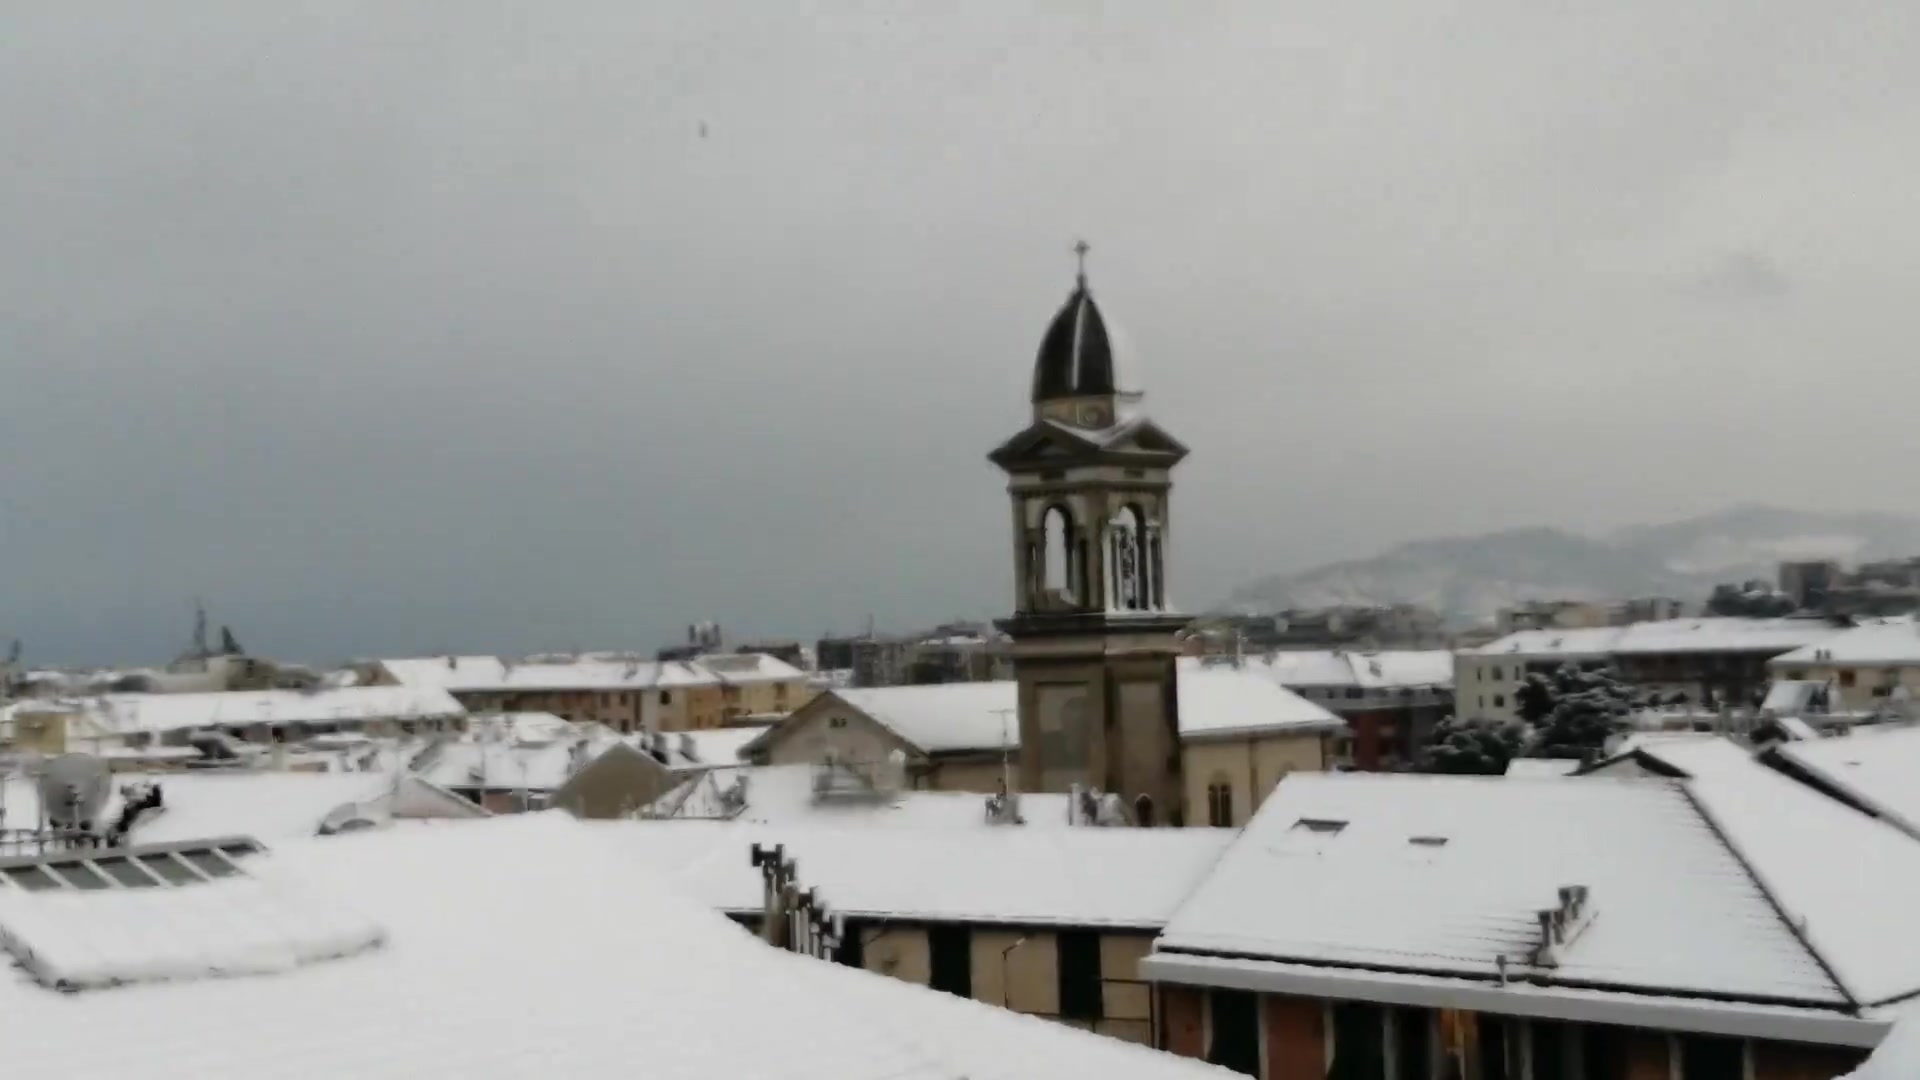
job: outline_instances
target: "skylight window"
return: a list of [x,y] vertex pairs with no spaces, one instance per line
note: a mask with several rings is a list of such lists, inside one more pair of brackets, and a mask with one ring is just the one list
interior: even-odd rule
[[1338,835],[1349,823],[1343,820],[1311,818],[1299,818],[1292,828],[1296,830],[1327,836]]
[[1408,841],[1412,846],[1435,848],[1445,846],[1448,842],[1448,838],[1439,836],[1411,836]]
[[257,843],[249,839],[223,839],[118,849],[80,848],[0,859],[0,887],[15,887],[29,891],[133,889],[187,886],[244,874],[238,861],[261,851]]

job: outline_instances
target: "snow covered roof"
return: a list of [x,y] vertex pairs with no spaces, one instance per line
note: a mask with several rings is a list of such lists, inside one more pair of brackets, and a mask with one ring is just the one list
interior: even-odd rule
[[[986,751],[1018,747],[1018,684],[1010,680],[913,686],[836,690],[833,694],[928,753]],[[1202,665],[1196,660],[1182,659],[1177,680],[1181,734],[1183,738],[1225,737],[1293,730],[1306,731],[1343,729],[1345,723],[1322,707],[1303,698],[1265,676],[1241,669]]]
[[1512,633],[1464,654],[1487,657],[1512,655],[1521,658],[1598,658],[1613,655],[1680,653],[1758,652],[1782,653],[1831,638],[1837,631],[1831,623],[1819,618],[1764,618],[1704,617],[1635,623],[1617,627],[1525,630]]
[[163,732],[205,727],[295,723],[318,724],[347,723],[392,719],[407,720],[439,719],[464,716],[466,710],[443,689],[396,686],[375,686],[300,691],[281,690],[148,694],[112,694],[71,700],[66,711],[77,712],[92,731],[105,735]]
[[[1757,880],[1677,782],[1296,774],[1280,783],[1236,844],[1170,923],[1158,948],[1501,981],[1503,956],[1508,978],[1526,983],[1713,997],[1844,1010],[1851,1004],[1818,957],[1805,947]],[[1594,917],[1551,964],[1540,956],[1539,911],[1556,907],[1560,889],[1585,886]]]
[[982,750],[1019,745],[1017,683],[1005,680],[913,686],[835,690],[835,695],[927,753]]
[[1504,775],[1511,777],[1542,779],[1569,776],[1583,764],[1577,759],[1515,758],[1509,762]]
[[1784,652],[1833,637],[1837,628],[1821,618],[1749,618],[1715,617],[1636,623],[1622,628],[1611,650],[1615,654],[1742,652]]
[[1847,736],[1787,742],[1776,745],[1771,753],[1883,817],[1915,837],[1920,837],[1920,776],[1920,728],[1908,726],[1868,727],[1857,728]]
[[1203,666],[1184,658],[1180,664],[1177,683],[1181,738],[1190,739],[1257,734],[1285,730],[1344,730],[1345,722],[1321,706],[1298,695],[1269,677],[1244,669]]
[[1454,675],[1454,654],[1446,650],[1393,650],[1362,652],[1335,650],[1303,650],[1242,658],[1243,669],[1263,674],[1288,687],[1358,687],[1366,689],[1389,689],[1452,686]]
[[[768,948],[740,927],[663,883],[640,861],[609,858],[605,838],[560,814],[533,814],[431,829],[395,829],[283,844],[269,858],[381,928],[389,945],[352,959],[295,968],[270,976],[160,983],[69,995],[47,992],[20,973],[0,972],[0,1014],[35,1038],[8,1043],[8,1066],[22,1075],[104,1076],[132,1071],[149,1080],[194,1080],[214,1074],[391,1080],[424,1075],[503,1076],[534,1072],[596,1080],[633,1076],[638,1060],[650,1080],[759,1076],[798,1080],[1042,1080],[1081,1074],[1121,1080],[1198,1080],[1229,1075],[1203,1064],[854,969]],[[130,922],[129,929],[166,936],[167,925]],[[581,896],[615,896],[619,903],[580,904]]]
[[1534,658],[1599,658],[1608,655],[1620,633],[1620,627],[1555,628],[1516,631],[1477,648],[1462,650],[1462,655],[1481,656],[1511,656],[1523,659]]
[[[316,835],[328,816],[346,806],[371,807],[382,817],[394,816],[386,804],[400,789],[412,808],[434,798],[431,790],[417,790],[415,779],[377,772],[299,772],[233,769],[146,774],[126,773],[114,775],[114,793],[100,814],[108,822],[119,816],[122,790],[139,783],[158,783],[164,796],[161,809],[141,815],[130,839],[135,843],[175,842],[215,836],[246,835],[270,843]],[[37,823],[40,810],[35,786],[23,776],[0,781],[0,805],[9,828],[31,828]],[[455,796],[446,795],[421,816],[485,816],[485,812]]]
[[[814,765],[792,764],[713,769],[702,773],[658,799],[647,815],[657,819],[684,821],[723,820],[780,825],[943,828],[1004,828],[989,823],[984,809],[987,797],[978,793],[905,790],[884,798],[817,800],[814,795]],[[1021,794],[1020,803],[1025,828],[1068,827],[1070,797],[1063,794]],[[728,804],[722,793],[744,781],[744,802],[737,807]]]
[[690,660],[658,661],[620,654],[592,653],[566,657],[540,657],[516,662],[490,656],[468,656],[386,659],[379,664],[401,685],[439,688],[453,692],[558,691],[587,690],[597,691],[634,690],[805,679],[806,673],[774,657],[761,654],[715,654]]
[[1716,765],[1694,768],[1685,788],[1796,930],[1804,948],[1813,953],[1855,1006],[1879,1005],[1920,992],[1920,936],[1912,931],[1912,912],[1920,901],[1920,842],[1887,822],[1863,814],[1750,758],[1738,765],[1725,755]]
[[1898,666],[1920,665],[1920,624],[1907,620],[1893,620],[1887,622],[1859,626],[1838,632],[1772,659],[1771,665],[1781,667],[1822,664]]
[[307,884],[282,881],[273,863],[250,840],[232,838],[185,845],[151,846],[0,859],[9,869],[0,879],[0,947],[12,955],[24,975],[46,987],[66,991],[110,988],[135,983],[286,971],[304,964],[351,955],[383,944],[384,932],[369,920],[326,899]]
[[[797,863],[800,887],[820,889],[834,910],[850,917],[897,920],[1158,929],[1226,849],[1236,833],[1225,829],[1039,828],[926,829],[628,821],[606,823],[606,832],[653,869],[672,872],[678,886],[715,908],[733,912],[758,911],[764,906],[762,879],[745,856],[754,843],[783,845]],[[688,839],[693,830],[711,834],[704,845]]]

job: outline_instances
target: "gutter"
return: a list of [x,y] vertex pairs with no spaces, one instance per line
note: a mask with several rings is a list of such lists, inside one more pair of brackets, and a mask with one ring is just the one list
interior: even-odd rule
[[1893,1020],[1786,1006],[1603,991],[1512,982],[1505,985],[1462,979],[1156,951],[1140,961],[1140,976],[1150,982],[1439,1009],[1467,1010],[1521,1018],[1578,1022],[1869,1049],[1877,1045],[1893,1027]]

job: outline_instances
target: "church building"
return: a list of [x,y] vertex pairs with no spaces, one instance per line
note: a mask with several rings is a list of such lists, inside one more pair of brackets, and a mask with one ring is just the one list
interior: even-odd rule
[[1019,786],[1029,792],[1065,792],[1077,786],[1119,795],[1137,824],[1180,824],[1184,789],[1176,681],[1186,617],[1175,613],[1166,576],[1169,546],[1171,473],[1188,449],[1148,418],[1119,336],[1100,310],[1087,284],[1083,244],[1077,285],[1043,336],[1033,370],[1031,423],[988,455],[1008,476],[1012,515],[1014,613],[996,623],[1012,638],[1011,657],[1018,686]]

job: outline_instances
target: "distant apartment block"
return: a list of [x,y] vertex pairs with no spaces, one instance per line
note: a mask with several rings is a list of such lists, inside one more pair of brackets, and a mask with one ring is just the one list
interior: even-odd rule
[[632,655],[601,653],[513,661],[491,656],[456,656],[382,660],[371,666],[375,682],[445,689],[474,713],[549,712],[577,723],[598,723],[620,732],[713,729],[785,714],[806,703],[815,692],[806,672],[774,657],[757,654],[712,654],[681,661],[659,661]]

